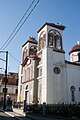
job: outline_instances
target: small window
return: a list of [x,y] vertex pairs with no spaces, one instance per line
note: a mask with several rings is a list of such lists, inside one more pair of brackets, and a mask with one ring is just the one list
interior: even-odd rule
[[56,37],[56,48],[61,49],[61,43],[60,36],[58,34]]
[[18,94],[18,89],[15,89],[15,93]]
[[61,71],[59,67],[54,67],[53,71],[54,71],[55,74],[60,74]]
[[75,102],[75,90],[76,90],[74,86],[71,86],[70,91],[71,89],[71,101],[74,102]]
[[28,85],[27,84],[25,89],[27,90],[28,89]]
[[18,87],[18,79],[16,79],[16,84]]
[[5,88],[3,88],[3,93],[6,92],[7,94],[7,87],[5,92]]

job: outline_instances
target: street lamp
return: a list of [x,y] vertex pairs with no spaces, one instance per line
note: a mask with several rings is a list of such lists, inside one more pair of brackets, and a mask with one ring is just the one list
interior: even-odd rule
[[0,52],[5,53],[6,53],[6,60],[5,60],[1,58],[0,59],[1,60],[5,62],[6,63],[5,74],[5,83],[4,96],[4,103],[3,108],[5,111],[6,107],[6,91],[7,93],[6,88],[7,75],[7,69],[8,57],[8,51],[0,51]]

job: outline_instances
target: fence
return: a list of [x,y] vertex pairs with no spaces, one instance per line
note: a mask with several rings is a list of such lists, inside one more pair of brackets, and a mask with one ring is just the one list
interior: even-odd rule
[[28,105],[26,106],[24,111],[27,113],[27,112],[32,113],[43,114],[56,116],[65,117],[75,117],[80,118],[80,105],[78,104],[79,105],[73,104],[74,105],[70,104],[57,104],[49,105],[51,104],[47,105],[49,104],[45,105],[39,105],[35,104],[37,105],[33,104],[35,105]]
[[19,103],[15,103],[14,107],[17,108],[21,108],[22,107],[24,112],[27,113],[33,113],[50,115],[64,117],[68,118],[66,117],[75,117],[80,118],[80,104],[31,104],[27,105],[22,103],[23,102],[17,102]]
[[[6,110],[12,110],[12,100],[10,98],[6,100]],[[2,98],[0,101],[0,108],[3,109],[4,109],[4,100]]]

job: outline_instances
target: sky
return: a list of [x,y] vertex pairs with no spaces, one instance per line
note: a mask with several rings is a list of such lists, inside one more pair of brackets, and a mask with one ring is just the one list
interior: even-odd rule
[[[40,0],[36,7],[35,8],[31,13],[29,16],[29,14],[37,2],[39,0],[35,0],[29,11],[26,14],[24,18],[19,26],[22,24],[26,17],[28,18],[26,20],[15,36],[11,41],[5,48],[6,49],[1,49],[1,48],[8,39],[11,34],[21,19],[25,12],[26,12],[33,1],[34,0],[0,0],[0,51],[7,51],[9,52],[8,57],[8,72],[18,72],[19,70],[19,64],[22,63],[22,45],[27,41],[29,36],[32,36],[36,38],[36,40],[38,39],[38,35],[37,32],[39,29],[45,22],[58,23],[63,25],[67,27],[65,29],[63,32],[63,47],[65,51],[65,59],[68,60],[69,60],[69,52],[72,47],[77,44],[77,41],[80,41],[80,0]],[[0,61],[0,72],[4,72],[5,70],[5,62],[1,60]],[[4,60],[6,59],[5,57],[6,53],[0,52],[0,58]],[[14,36],[14,33],[12,37]]]

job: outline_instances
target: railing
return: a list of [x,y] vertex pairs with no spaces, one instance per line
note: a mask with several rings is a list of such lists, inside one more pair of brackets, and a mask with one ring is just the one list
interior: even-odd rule
[[80,119],[80,104],[31,104],[27,105],[24,103],[23,105],[23,102],[17,102],[19,103],[14,103],[16,104],[12,107],[19,108],[21,108],[22,107],[24,112],[27,114],[28,113],[42,114],[45,115],[57,116],[69,118],[69,117],[73,118],[71,117],[78,118]]
[[29,113],[34,113],[46,115],[50,115],[64,117],[75,117],[80,118],[80,105],[78,104],[55,104],[51,105],[53,104],[49,105],[51,104],[47,105],[49,104],[45,105],[47,104],[43,105],[41,105],[35,104],[37,105],[33,104],[35,105],[27,105],[25,108],[24,112]]
[[14,108],[23,108],[23,102],[15,102],[13,105]]

